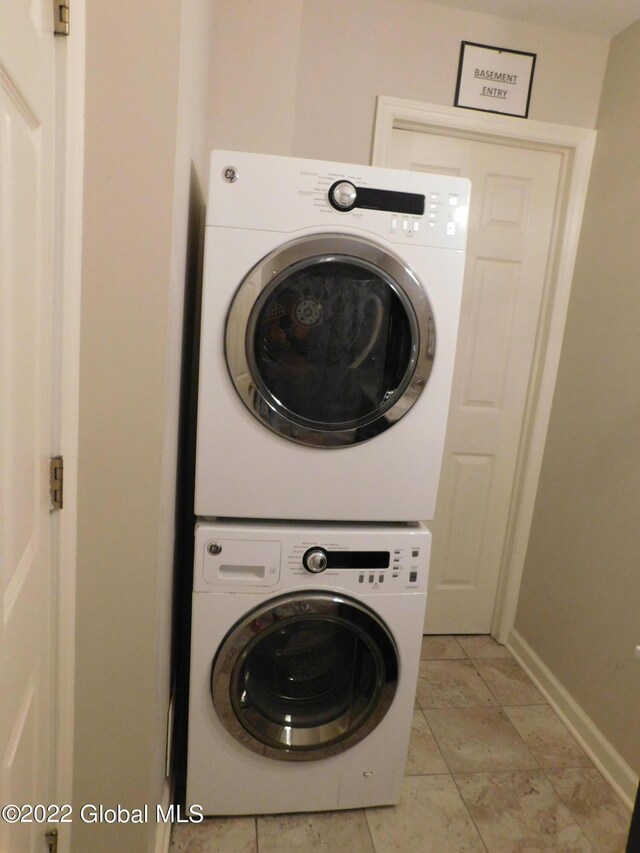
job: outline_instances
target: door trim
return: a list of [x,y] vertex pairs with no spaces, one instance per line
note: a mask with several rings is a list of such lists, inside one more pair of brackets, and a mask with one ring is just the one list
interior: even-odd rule
[[513,629],[556,381],[581,225],[597,132],[592,130],[496,115],[472,113],[459,109],[378,95],[375,120],[371,164],[379,166],[388,165],[393,129],[403,129],[455,136],[461,138],[550,151],[560,154],[562,163],[556,205],[555,219],[541,311],[542,322],[538,331],[520,441],[515,479],[503,552],[491,633],[499,642],[505,643]]
[[[58,359],[60,374],[53,428],[56,447],[52,448],[65,457],[65,509],[52,517],[52,523],[57,530],[56,555],[55,602],[57,621],[57,675],[56,692],[57,718],[54,789],[57,802],[72,802],[74,733],[77,510],[78,434],[81,293],[83,202],[86,18],[86,0],[74,0],[71,35],[56,39],[56,143],[62,153],[57,162],[57,190],[62,200],[57,210],[56,237],[58,244],[56,264],[56,317],[59,339]],[[71,848],[71,825],[60,824],[58,846],[60,853],[68,853]]]

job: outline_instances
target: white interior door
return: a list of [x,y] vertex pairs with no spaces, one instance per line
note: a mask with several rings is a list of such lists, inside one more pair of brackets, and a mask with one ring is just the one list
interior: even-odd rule
[[[51,0],[23,0],[3,4],[0,37],[0,442],[2,469],[0,496],[1,609],[0,634],[0,753],[1,757],[0,800],[4,804],[52,803],[55,688],[53,626],[52,542],[48,484],[52,418],[52,344],[54,131],[54,43]],[[45,826],[41,823],[10,823],[0,819],[0,851],[45,851]]]
[[561,167],[561,155],[555,152],[394,128],[389,166],[465,176],[472,181],[467,257],[459,335],[449,420],[435,517],[431,525],[433,542],[425,632],[430,633],[488,633],[491,627],[505,537],[513,495],[517,458],[548,271]]

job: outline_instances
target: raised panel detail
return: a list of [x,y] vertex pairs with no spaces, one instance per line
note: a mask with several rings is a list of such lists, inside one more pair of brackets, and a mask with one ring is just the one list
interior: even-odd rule
[[444,519],[440,521],[440,531],[446,531],[447,540],[444,549],[444,558],[440,563],[440,571],[437,578],[436,588],[465,587],[474,587],[477,579],[486,525],[485,521],[493,472],[493,456],[484,455],[452,454],[448,461],[450,486]]
[[[56,711],[56,639],[54,621],[58,593],[51,566],[56,554],[51,537],[56,528],[49,515],[48,471],[55,417],[52,405],[52,376],[60,371],[57,349],[52,346],[52,332],[59,315],[54,316],[55,138],[55,47],[51,23],[53,15],[52,0],[14,0],[3,5],[0,35],[0,289],[0,595],[0,798],[5,803],[32,804],[53,802]],[[0,852],[31,853],[45,849],[43,823],[8,823],[0,821]],[[60,173],[60,190],[64,190],[64,176]]]
[[412,162],[409,166],[410,170],[414,171],[451,176],[460,176],[460,169],[441,165]]
[[[3,768],[10,782],[3,794],[4,802],[14,804],[37,804],[37,789],[33,782],[37,777],[38,746],[37,693],[34,683],[29,680],[18,711],[3,759]],[[43,837],[44,830],[25,824],[16,823],[7,826],[4,842],[3,850],[28,853],[36,849],[33,845],[35,836]]]
[[3,176],[0,185],[0,228],[4,250],[0,263],[2,294],[0,330],[2,337],[2,372],[0,383],[4,410],[2,443],[3,485],[2,513],[4,524],[2,541],[4,570],[3,583],[5,624],[30,569],[37,543],[40,505],[39,482],[41,478],[38,427],[41,406],[49,401],[40,399],[39,365],[42,355],[39,350],[37,327],[40,315],[38,296],[41,285],[38,261],[41,244],[38,225],[40,221],[38,178],[40,171],[40,133],[35,115],[5,70],[0,67],[0,154],[3,164]]
[[531,180],[527,178],[520,178],[512,176],[489,174],[486,177],[482,216],[482,227],[506,229],[513,231],[524,232],[527,226],[529,212],[531,192]]
[[475,280],[472,287],[473,298],[467,327],[471,340],[466,349],[460,406],[500,410],[502,406],[520,277],[520,263],[486,258],[477,258],[473,273]]

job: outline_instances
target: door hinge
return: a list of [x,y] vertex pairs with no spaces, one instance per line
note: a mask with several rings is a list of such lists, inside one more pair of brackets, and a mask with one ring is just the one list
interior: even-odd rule
[[57,853],[58,847],[58,833],[56,829],[45,832],[45,841],[47,845],[47,853]]
[[63,509],[63,479],[64,473],[62,456],[55,456],[50,459],[50,500],[51,510]]
[[60,35],[69,35],[69,6],[70,0],[53,0],[54,10],[54,33]]

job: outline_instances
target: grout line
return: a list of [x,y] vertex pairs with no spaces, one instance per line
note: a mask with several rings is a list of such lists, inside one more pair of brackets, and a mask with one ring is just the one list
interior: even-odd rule
[[599,852],[600,848],[582,824],[577,815],[573,811],[570,806],[559,793],[549,778],[547,770],[552,770],[555,768],[544,768],[543,771],[547,780],[551,786],[558,799],[567,810],[576,824],[581,830],[588,840],[593,846],[595,853]]
[[368,818],[368,810],[366,807],[362,809],[364,815],[368,833],[371,843],[372,850],[377,853],[377,849],[375,843],[372,833],[370,824]]
[[473,817],[465,801],[461,791],[452,773],[450,775],[453,783],[457,790],[461,801],[471,821],[477,832],[479,838],[487,853],[489,853],[489,849],[480,830]]
[[258,817],[254,815],[254,825],[255,839],[256,853],[259,853],[259,849],[260,845],[259,846],[258,831]]
[[490,695],[494,698],[496,702],[498,707],[502,708],[503,707],[498,698],[482,675],[477,665],[476,664],[476,660],[487,660],[485,659],[477,659],[469,658],[475,669],[477,674],[480,678],[482,682],[489,691]]
[[[594,853],[599,853],[599,851],[606,853],[591,835],[587,828],[583,825],[579,816],[575,814],[570,804],[556,789],[549,777],[549,773],[558,770],[591,770],[596,772],[607,785],[611,788],[608,782],[596,767],[592,766],[591,768],[580,767],[542,768],[545,776],[559,800],[569,812],[575,822],[592,845],[594,849]],[[610,790],[615,799],[619,799],[614,791]]]

